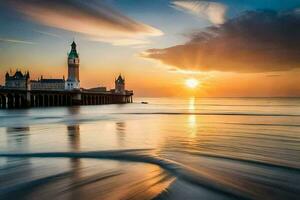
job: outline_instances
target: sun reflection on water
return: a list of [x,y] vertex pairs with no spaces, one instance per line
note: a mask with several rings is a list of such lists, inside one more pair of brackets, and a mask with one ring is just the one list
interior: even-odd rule
[[[189,137],[191,138],[195,138],[197,133],[197,120],[196,115],[192,114],[188,115],[188,124],[189,134],[190,132]],[[190,113],[194,113],[195,111],[195,97],[191,97],[189,100],[189,111]]]
[[188,108],[189,112],[194,112],[195,110],[195,97],[190,97],[192,98],[189,98]]

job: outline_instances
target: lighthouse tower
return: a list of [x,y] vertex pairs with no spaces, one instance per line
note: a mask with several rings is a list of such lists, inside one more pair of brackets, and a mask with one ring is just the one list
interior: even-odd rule
[[76,48],[76,44],[73,40],[73,42],[71,45],[71,50],[68,56],[68,78],[66,82],[65,83],[65,89],[68,90],[78,90],[80,89],[79,70],[79,57]]

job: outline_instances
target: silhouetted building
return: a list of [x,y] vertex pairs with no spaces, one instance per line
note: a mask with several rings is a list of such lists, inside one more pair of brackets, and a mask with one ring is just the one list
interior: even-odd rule
[[96,88],[85,89],[82,91],[96,92],[107,92],[107,88],[105,87],[94,87]]
[[73,41],[71,45],[71,50],[68,56],[68,77],[66,81],[64,77],[61,79],[44,79],[42,75],[39,80],[30,80],[29,72],[23,73],[18,70],[13,74],[6,73],[5,78],[5,86],[0,88],[0,108],[15,108],[36,107],[59,106],[88,105],[118,104],[123,103],[132,103],[133,91],[125,90],[125,79],[120,74],[115,80],[115,88],[107,91],[106,87],[97,87],[89,89],[80,88],[79,69],[79,56],[76,47],[76,43]]
[[[71,50],[68,56],[68,77],[66,81],[64,77],[61,79],[46,79],[41,76],[41,78],[37,80],[30,80],[29,71],[24,74],[20,71],[18,69],[13,76],[8,73],[6,73],[5,82],[5,88],[10,89],[38,90],[62,91],[63,90],[69,91],[76,90],[80,90],[79,67],[79,55],[76,48],[77,46],[74,40],[71,45]],[[81,90],[92,92],[111,92],[117,94],[126,94],[125,85],[125,78],[120,75],[115,79],[115,88],[109,91],[107,91],[106,87],[97,87],[89,89],[83,89]]]
[[121,73],[116,80],[115,78],[115,88],[114,92],[118,94],[124,94],[126,93],[125,88],[125,77],[124,79],[121,75]]
[[29,72],[27,72],[23,74],[21,71],[17,70],[16,71],[13,75],[11,75],[7,72],[5,76],[5,88],[10,89],[26,90],[30,89],[30,77]]
[[68,56],[68,78],[65,84],[65,89],[68,90],[78,90],[80,89],[79,70],[79,56],[77,52],[76,45],[76,44],[73,40],[73,42],[71,45],[71,50]]

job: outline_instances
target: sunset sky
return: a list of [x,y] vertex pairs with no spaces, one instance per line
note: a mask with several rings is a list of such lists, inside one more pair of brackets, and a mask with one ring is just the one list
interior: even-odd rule
[[[41,75],[45,77],[57,78],[67,75],[67,54],[73,39],[77,42],[80,59],[80,74],[82,87],[106,86],[109,88],[113,87],[114,77],[120,73],[126,76],[126,88],[135,90],[136,96],[203,96],[207,97],[266,96],[300,96],[300,0],[172,0],[50,0],[0,0],[0,80],[3,85],[4,72],[15,69],[30,70],[31,78],[35,79]],[[196,87],[190,88],[185,84],[187,79],[196,79],[199,83]]]

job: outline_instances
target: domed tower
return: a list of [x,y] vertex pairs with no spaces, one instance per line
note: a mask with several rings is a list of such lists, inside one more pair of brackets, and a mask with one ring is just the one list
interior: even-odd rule
[[68,78],[65,84],[66,84],[65,87],[66,90],[78,90],[80,89],[79,70],[79,56],[77,52],[76,46],[77,46],[75,42],[73,40],[73,42],[71,45],[71,50],[68,56]]
[[115,78],[115,93],[122,94],[126,93],[125,92],[125,77],[124,79],[121,75],[121,73],[116,80]]

